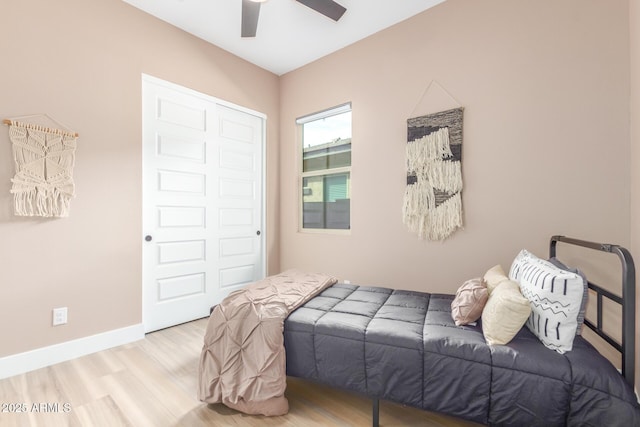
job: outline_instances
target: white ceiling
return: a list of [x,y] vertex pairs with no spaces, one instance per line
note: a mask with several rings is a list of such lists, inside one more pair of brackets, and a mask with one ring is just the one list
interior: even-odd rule
[[276,74],[281,75],[313,61],[441,3],[446,0],[336,0],[348,10],[337,23],[294,0],[272,0],[262,3],[256,37],[242,39],[240,33],[242,0],[123,0],[128,3],[154,16]]

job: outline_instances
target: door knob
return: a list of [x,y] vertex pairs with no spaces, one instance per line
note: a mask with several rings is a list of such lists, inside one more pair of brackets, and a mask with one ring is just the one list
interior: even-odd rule
[[146,235],[145,237],[145,241],[149,242],[152,241],[152,236],[150,235]]
[[256,235],[260,236],[261,235],[261,231],[258,230],[256,233]]

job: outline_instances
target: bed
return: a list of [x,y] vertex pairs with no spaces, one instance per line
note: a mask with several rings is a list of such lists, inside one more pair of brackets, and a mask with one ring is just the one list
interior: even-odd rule
[[[640,410],[634,390],[635,324],[635,268],[629,252],[620,246],[594,243],[554,235],[550,243],[550,258],[556,258],[556,247],[559,242],[611,253],[619,257],[622,264],[622,298],[593,283],[587,283],[596,296],[597,312],[595,323],[585,319],[585,325],[622,353],[622,374],[582,336],[575,336],[572,350],[562,354],[545,347],[526,326],[506,345],[488,346],[483,335],[481,322],[475,325],[456,326],[451,315],[452,295],[432,294],[338,283],[326,289],[290,314],[283,325],[287,375],[306,379],[369,396],[373,403],[372,425],[378,426],[380,398],[426,410],[439,412],[487,425],[521,425],[640,426]],[[603,298],[622,305],[623,319],[622,342],[618,342],[605,332],[603,322]]]
[[[372,399],[372,425],[379,425],[379,400],[383,399],[488,425],[523,426],[640,426],[640,407],[634,390],[635,368],[635,268],[629,252],[620,246],[554,236],[550,243],[550,259],[561,266],[565,276],[551,277],[531,268],[529,257],[516,258],[508,275],[521,282],[507,281],[526,294],[536,294],[540,300],[525,301],[529,325],[519,324],[505,345],[488,345],[492,323],[484,315],[495,296],[508,286],[495,285],[479,322],[457,325],[451,310],[459,296],[438,294],[338,283],[332,277],[296,272],[286,272],[236,291],[211,311],[200,362],[198,398],[203,402],[223,404],[250,414],[279,415],[286,413],[288,406],[284,393],[287,376],[297,377],[362,394]],[[581,328],[574,325],[570,335],[560,325],[553,327],[535,316],[534,308],[548,310],[539,296],[549,292],[577,289],[567,277],[578,277],[578,273],[563,265],[555,256],[558,243],[582,247],[617,255],[622,265],[622,297],[580,278],[580,286],[588,287],[595,296],[588,304],[596,304],[596,321],[584,319],[583,323],[623,355],[621,373],[585,339],[578,335]],[[603,323],[604,299],[622,306],[622,338],[620,343],[606,332]],[[566,348],[547,342],[547,332],[558,339],[570,336],[570,345]],[[548,318],[566,317],[561,296]],[[584,309],[582,305],[572,321],[580,320]],[[487,287],[494,279],[485,275]]]

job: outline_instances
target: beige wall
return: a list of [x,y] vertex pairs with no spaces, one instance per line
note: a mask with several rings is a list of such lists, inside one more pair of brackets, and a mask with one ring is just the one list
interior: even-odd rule
[[[629,0],[630,52],[630,70],[631,106],[630,110],[631,136],[631,205],[631,219],[630,223],[631,239],[631,253],[636,255],[637,265],[637,274],[640,269],[640,222],[637,218],[640,218],[640,2],[636,0]],[[640,316],[636,315],[636,329],[640,332]],[[640,366],[640,350],[636,355],[636,367]],[[640,383],[640,373],[637,369],[636,376],[636,384]],[[637,291],[637,307],[640,307],[640,291]],[[637,345],[640,349],[640,341]]]
[[[64,219],[14,218],[9,191],[13,167],[8,131],[0,128],[0,337],[0,357],[141,323],[141,73],[146,73],[267,114],[267,187],[273,189],[278,185],[279,91],[278,77],[168,25],[118,0],[22,0],[3,3],[0,18],[0,119],[45,112],[80,134],[76,156],[75,178],[77,198],[72,201],[70,218]],[[276,271],[279,266],[277,239],[279,202],[277,190],[267,193],[267,246],[269,270]],[[69,307],[69,325],[51,328],[51,309],[58,306]]]
[[[536,2],[503,0],[485,1],[449,0],[431,10],[281,78],[281,165],[291,165],[281,172],[281,267],[326,271],[355,282],[436,292],[453,292],[466,279],[480,275],[499,262],[507,270],[516,252],[525,247],[545,257],[550,235],[561,234],[588,240],[613,242],[628,247],[631,243],[630,222],[640,211],[640,200],[630,197],[632,185],[640,187],[640,176],[631,179],[639,148],[630,157],[629,90],[638,84],[638,35],[632,32],[631,76],[629,54],[629,8],[631,3],[631,26],[638,23],[637,0]],[[421,241],[407,231],[400,218],[405,178],[406,118],[460,106],[465,106],[463,156],[465,228],[443,243]],[[297,228],[297,147],[294,118],[349,101],[353,103],[352,180],[352,228],[350,236],[298,233]],[[569,258],[589,256],[585,271],[596,282],[619,293],[620,266],[615,257],[560,247]],[[597,341],[595,345],[617,365],[620,357]],[[604,314],[614,334],[619,314]],[[637,86],[632,102],[640,104]],[[640,128],[636,110],[635,125]]]
[[[522,0],[449,0],[428,11],[282,77],[281,82],[281,267],[326,271],[356,282],[429,291],[453,292],[464,280],[481,275],[497,262],[508,268],[517,251],[524,247],[544,256],[552,233],[629,245],[630,192],[629,131],[629,0],[583,2],[575,0],[533,2]],[[406,121],[409,117],[459,105],[464,106],[463,172],[465,188],[463,192],[465,227],[443,243],[422,241],[405,229],[401,215],[405,176]],[[300,234],[297,229],[297,150],[295,118],[350,101],[353,106],[352,185],[351,235]],[[420,103],[420,99],[431,80],[437,81],[452,97],[435,85]]]

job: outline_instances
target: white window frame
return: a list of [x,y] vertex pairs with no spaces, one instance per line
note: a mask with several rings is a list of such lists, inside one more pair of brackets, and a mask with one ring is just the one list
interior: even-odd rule
[[[304,228],[303,219],[303,183],[305,178],[317,176],[324,176],[345,173],[349,173],[349,196],[350,204],[352,199],[351,194],[351,166],[338,168],[317,170],[306,172],[303,171],[304,160],[303,141],[303,125],[310,122],[348,112],[352,110],[351,101],[325,110],[301,117],[296,119],[297,129],[297,143],[298,170],[299,174],[297,190],[298,208],[299,206],[298,219],[298,232],[317,234],[327,234],[350,235],[352,226],[351,221],[351,214],[349,214],[349,229],[311,228]],[[352,143],[352,154],[353,156],[353,141]]]

